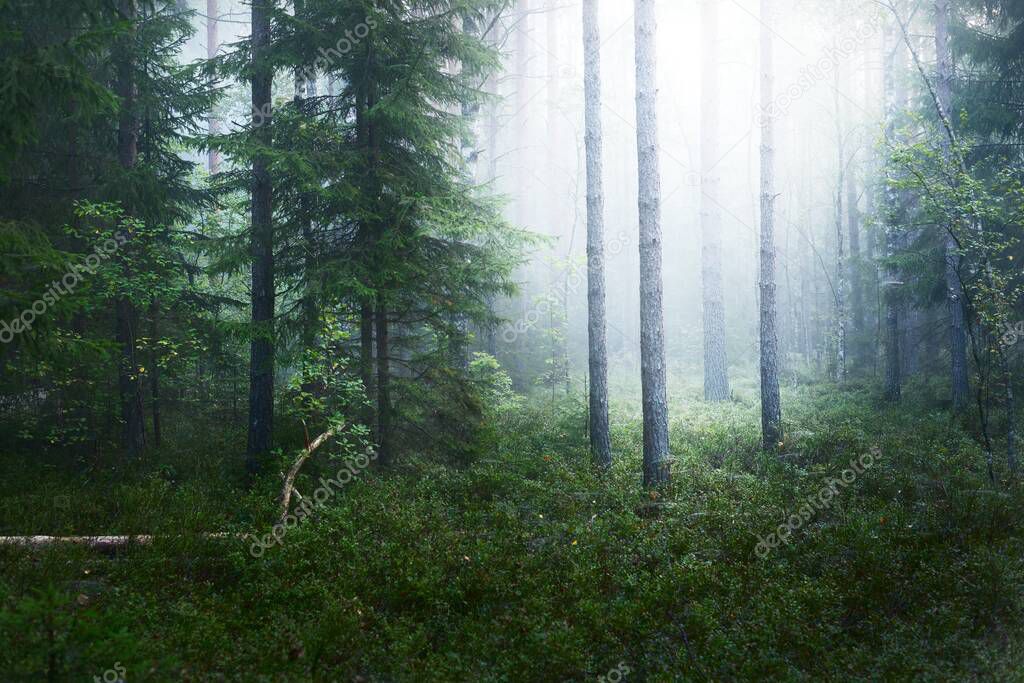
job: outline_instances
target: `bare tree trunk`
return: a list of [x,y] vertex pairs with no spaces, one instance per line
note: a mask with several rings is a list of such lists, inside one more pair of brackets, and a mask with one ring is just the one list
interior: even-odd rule
[[834,91],[838,170],[835,197],[836,272],[835,296],[836,344],[836,358],[835,377],[837,382],[842,383],[846,381],[847,343],[846,280],[846,269],[844,229],[843,219],[844,217],[843,202],[845,186],[845,144],[840,96],[841,89],[844,85],[841,79],[843,69],[841,65],[837,69],[837,81]]
[[[313,199],[307,192],[299,196],[299,218],[301,225],[303,256],[303,292],[301,302],[301,312],[302,390],[307,393],[311,393],[316,389],[310,355],[316,350],[320,325],[320,314],[318,296],[318,247],[312,215]],[[315,67],[303,65],[294,70],[294,103],[301,112],[306,97],[316,97],[316,78]],[[306,0],[294,0],[293,4],[295,16],[300,19],[306,19]]]
[[374,313],[372,301],[366,300],[361,304],[360,311],[360,360],[361,376],[368,400],[373,401],[375,387],[373,371],[374,321]]
[[[272,184],[268,169],[268,161],[260,154],[253,159],[251,192],[252,330],[250,370],[249,423],[246,466],[250,474],[258,473],[263,458],[271,449],[274,405],[273,385],[274,373],[274,310],[275,306],[273,205]],[[262,143],[269,146],[271,142],[271,103],[273,71],[266,61],[266,53],[270,46],[270,11],[274,0],[252,0],[251,9],[252,37],[252,92],[251,101],[253,117],[263,122],[256,132]]]
[[[136,307],[129,298],[120,295],[115,304],[116,336],[120,351],[118,370],[118,382],[123,428],[123,444],[126,451],[131,457],[138,457],[145,448],[145,432],[141,377],[136,356],[136,337],[138,318]],[[136,87],[133,75],[134,69],[132,49],[135,32],[136,9],[134,0],[119,0],[119,12],[131,27],[119,48],[117,60],[117,93],[121,100],[121,109],[118,127],[118,156],[121,167],[129,171],[136,166],[138,154],[139,121],[136,111]]]
[[607,337],[605,279],[604,201],[603,186],[603,134],[601,114],[601,75],[599,13],[599,0],[583,0],[584,83],[585,99],[585,135],[587,174],[587,250],[588,272],[588,342],[589,364],[589,434],[592,453],[599,467],[606,468],[612,464],[612,458],[609,429]]
[[703,59],[701,127],[702,131],[701,154],[701,196],[703,312],[704,390],[705,401],[722,401],[728,399],[729,395],[722,269],[722,217],[719,198],[720,178],[716,170],[719,160],[719,131],[720,103],[718,87],[718,8],[715,0],[705,0],[702,6],[703,28]]
[[390,386],[390,343],[388,325],[388,314],[385,296],[383,292],[378,292],[376,316],[377,378],[378,423],[377,432],[379,462],[381,466],[387,466],[391,464],[391,407],[389,390]]
[[[967,407],[969,399],[969,388],[966,326],[964,306],[965,301],[958,272],[961,261],[956,243],[948,230],[945,248],[945,275],[950,323],[951,382],[951,398],[953,410],[959,413]],[[935,35],[937,62],[936,92],[943,114],[947,120],[952,120],[952,90],[953,66],[949,38],[950,0],[935,0]],[[950,142],[947,136],[941,135],[944,158],[949,161],[951,154]]]
[[[509,123],[513,128],[513,147],[515,158],[513,173],[514,219],[517,227],[525,228],[530,220],[527,185],[527,124],[529,107],[532,97],[528,91],[530,64],[530,0],[515,0],[514,53],[514,107]],[[524,390],[529,384],[526,373],[529,333],[515,335],[511,352],[513,385]],[[535,293],[528,290],[529,281],[533,279],[528,272],[522,294],[518,299],[516,317],[522,321],[527,314],[529,297]]]
[[660,221],[661,188],[658,153],[655,0],[635,0],[636,105],[639,172],[639,233],[640,273],[641,361],[644,433],[643,457],[645,486],[656,486],[670,481],[670,465],[667,405],[667,379],[664,328],[662,263],[662,237]]
[[[885,398],[891,402],[900,402],[902,387],[901,363],[898,288],[900,284],[898,271],[890,264],[887,268],[884,286],[885,316]],[[901,49],[894,43],[891,31],[887,26],[884,48],[886,56],[884,68],[884,97],[886,108],[886,139],[890,145],[895,144],[898,115],[903,99],[898,90],[896,68],[902,61],[896,58]],[[887,179],[885,217],[886,237],[885,241],[886,257],[891,259],[894,253],[900,210],[900,193],[893,185],[895,178],[891,164],[887,164]]]
[[760,0],[761,26],[760,38],[761,54],[760,64],[761,134],[761,190],[760,197],[761,219],[760,258],[760,349],[762,436],[764,449],[776,450],[783,438],[780,394],[778,375],[778,344],[776,328],[776,297],[774,229],[774,122],[771,114],[772,108],[774,77],[772,21],[773,17],[771,0]]
[[[219,50],[218,23],[218,0],[207,0],[206,14],[207,18],[207,58],[212,60],[217,54]],[[208,154],[208,169],[211,176],[219,171],[220,159],[220,152],[212,148]],[[212,111],[208,119],[208,130],[211,136],[220,133],[220,121]]]
[[846,178],[847,188],[847,208],[849,239],[849,269],[852,322],[854,339],[851,348],[852,361],[862,372],[863,356],[863,339],[865,322],[863,278],[861,272],[861,244],[859,200],[857,177],[851,166]]
[[1006,416],[1007,424],[1007,457],[1008,467],[1011,473],[1018,474],[1019,466],[1016,447],[1016,432],[1015,423],[1016,415],[1012,376],[1005,348],[999,347],[998,352],[1000,363],[1000,369],[1003,375]]
[[150,378],[151,400],[151,411],[153,430],[153,440],[155,447],[160,448],[162,437],[162,419],[160,381],[161,377],[160,370],[160,359],[157,351],[160,332],[160,309],[159,302],[154,300],[150,307],[151,322],[150,347]]

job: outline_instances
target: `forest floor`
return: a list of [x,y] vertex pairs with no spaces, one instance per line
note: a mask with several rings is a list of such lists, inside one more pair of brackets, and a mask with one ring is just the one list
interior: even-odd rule
[[[109,556],[83,548],[0,548],[0,680],[123,680],[354,681],[429,681],[1024,680],[1024,490],[997,465],[998,484],[989,483],[982,451],[965,426],[931,403],[884,408],[866,388],[840,395],[828,385],[789,387],[784,392],[787,439],[780,458],[761,453],[755,388],[740,383],[734,401],[712,406],[697,400],[693,386],[674,397],[670,439],[676,459],[672,486],[654,498],[639,487],[641,424],[630,404],[613,410],[615,467],[600,478],[589,464],[582,399],[535,400],[497,412],[482,455],[465,467],[407,455],[393,472],[359,471],[311,516],[253,557],[250,542],[201,539],[198,531],[270,532],[276,481],[246,492],[223,469],[241,435],[197,432],[134,467],[42,468],[32,453],[0,459],[0,534],[156,533],[162,539]],[[332,468],[313,464],[299,489],[309,494]],[[786,519],[785,540],[768,547]]]

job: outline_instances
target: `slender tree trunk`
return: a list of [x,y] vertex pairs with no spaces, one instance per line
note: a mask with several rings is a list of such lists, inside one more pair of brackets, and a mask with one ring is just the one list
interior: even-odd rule
[[[219,50],[218,23],[219,13],[218,0],[207,0],[207,7],[206,11],[207,21],[206,25],[207,31],[207,58],[211,60],[216,57]],[[219,173],[220,159],[220,152],[212,148],[208,154],[208,170],[211,175]],[[211,111],[208,120],[208,130],[211,135],[217,135],[220,131],[220,122],[215,113]]]
[[[967,407],[969,400],[969,389],[966,324],[964,306],[965,301],[959,276],[960,258],[957,245],[952,235],[947,235],[945,247],[945,276],[950,323],[951,387],[951,403],[954,411],[961,412]],[[937,62],[936,92],[942,112],[948,122],[952,120],[952,93],[953,63],[949,40],[950,0],[935,0],[935,35]],[[949,162],[952,152],[948,136],[941,135],[944,158]]]
[[372,301],[366,300],[361,304],[360,311],[360,360],[361,376],[368,400],[372,401],[375,395],[375,386],[373,370],[374,324],[374,311]]
[[159,302],[154,300],[150,307],[151,323],[150,346],[151,350],[150,357],[150,371],[151,407],[153,430],[153,443],[159,449],[162,439],[162,419],[160,382],[161,378],[160,369],[160,361],[158,349],[158,343],[160,339],[160,309]]
[[[374,282],[376,291],[375,330],[377,373],[376,381],[378,464],[384,468],[392,463],[392,408],[390,398],[390,345],[387,297],[388,288],[391,284],[381,273]],[[381,192],[381,181],[378,175],[379,165],[379,140],[376,122],[370,115],[378,100],[378,91],[375,69],[375,52],[372,44],[367,42],[366,106],[365,127],[366,141],[370,167],[368,177],[370,197],[380,198]],[[380,221],[375,221],[370,232],[374,250],[373,254],[378,263],[384,259],[380,252],[384,226]]]
[[[514,14],[515,19],[514,38],[514,81],[515,85],[514,108],[509,122],[513,127],[513,146],[516,160],[513,170],[514,198],[514,214],[516,226],[524,229],[530,221],[529,202],[529,193],[527,189],[528,139],[527,123],[530,103],[532,98],[528,88],[530,81],[530,0],[516,0]],[[515,335],[512,344],[512,374],[514,385],[523,390],[529,386],[526,369],[530,347],[529,342],[532,332]],[[520,320],[524,320],[528,312],[528,302],[535,293],[529,289],[533,276],[528,271],[522,295],[518,299],[518,310],[515,316]]]
[[391,444],[391,407],[389,390],[390,386],[390,368],[389,364],[390,346],[386,299],[383,292],[379,292],[377,299],[376,322],[377,377],[378,420],[377,431],[377,437],[379,446],[378,457],[379,464],[386,467],[391,464],[392,453]]
[[[252,321],[247,469],[251,475],[259,471],[262,459],[270,451],[272,440],[274,400],[273,390],[274,368],[274,310],[275,306],[273,205],[272,186],[267,159],[258,154],[253,160],[251,193]],[[269,145],[271,141],[271,103],[273,70],[266,61],[266,53],[270,46],[270,10],[274,0],[252,0],[251,9],[252,38],[252,94],[251,101],[254,120],[263,122],[256,132],[262,144]]]
[[671,461],[669,453],[667,391],[663,302],[661,199],[657,116],[656,37],[655,0],[635,0],[636,101],[639,172],[639,220],[641,347],[641,363],[644,433],[643,461],[645,486],[655,486],[669,482]]
[[[891,402],[899,402],[901,398],[902,375],[901,366],[898,289],[900,285],[898,270],[890,264],[886,268],[886,276],[884,286],[885,318],[885,399]],[[896,141],[897,119],[902,102],[902,96],[898,91],[896,70],[902,61],[896,57],[900,51],[891,34],[891,30],[887,27],[884,49],[886,56],[884,71],[884,81],[886,112],[886,140],[892,146]],[[891,162],[887,166],[887,177],[885,219],[886,236],[885,240],[886,258],[891,259],[895,251],[895,243],[900,211],[900,194],[894,183],[896,179]]]
[[729,397],[722,269],[722,218],[719,196],[720,178],[716,169],[720,160],[719,135],[720,103],[718,87],[718,6],[714,0],[705,0],[702,6],[703,28],[703,60],[701,125],[702,129],[701,156],[701,196],[703,310],[704,396],[707,401],[723,401]]
[[1012,375],[1005,348],[998,346],[998,352],[1000,367],[1004,382],[1004,391],[1007,426],[1007,457],[1008,467],[1011,473],[1017,474],[1019,470],[1019,464],[1016,447],[1016,431],[1015,424],[1016,414]]
[[[116,336],[120,351],[118,370],[118,382],[123,428],[123,444],[126,452],[132,457],[138,457],[146,446],[142,386],[139,365],[136,359],[136,334],[138,323],[138,314],[135,306],[129,298],[122,296],[115,302]],[[120,46],[117,65],[117,93],[121,100],[121,109],[118,128],[118,156],[121,167],[129,171],[136,166],[138,155],[139,120],[136,110],[136,86],[134,82],[133,39],[135,32],[136,8],[134,0],[119,0],[119,13],[132,26]]]
[[[486,151],[487,159],[485,182],[492,185],[498,177],[498,149],[499,119],[500,74],[491,74],[487,81],[489,93],[495,96],[493,101],[488,102],[485,126]],[[497,357],[497,324],[489,320],[483,331],[484,350],[493,357]],[[496,318],[496,298],[493,294],[487,297],[487,308],[492,318]]]
[[863,280],[861,275],[861,245],[859,199],[857,177],[852,168],[847,174],[847,208],[849,239],[849,271],[853,333],[854,338],[851,350],[854,363],[860,371],[863,361],[863,340],[865,321]]
[[[845,147],[844,132],[842,128],[842,112],[839,93],[843,85],[840,80],[834,91],[834,97],[836,112],[836,122],[838,171],[835,195],[836,274],[835,289],[836,352],[835,378],[838,383],[845,383],[847,370],[847,323],[846,300],[846,270],[843,202],[845,186]],[[836,72],[841,74],[841,66]]]
[[[318,248],[312,215],[313,207],[313,199],[308,192],[299,196],[299,205],[303,250],[303,292],[301,302],[302,319],[301,324],[302,368],[302,388],[305,393],[312,393],[315,389],[315,382],[311,365],[311,355],[316,351],[320,320],[317,285],[319,277],[317,260]],[[316,76],[311,67],[304,65],[296,69],[294,75],[294,101],[297,108],[302,110],[306,98],[316,96]],[[306,0],[294,0],[293,5],[296,18],[306,18]]]
[[584,83],[585,99],[585,137],[587,168],[587,250],[588,272],[588,341],[589,363],[589,432],[591,449],[598,466],[608,468],[612,462],[609,428],[605,271],[603,168],[603,131],[601,115],[601,74],[599,12],[599,0],[583,0]]
[[761,85],[760,89],[761,109],[761,191],[760,196],[761,218],[760,255],[760,346],[762,441],[765,449],[776,450],[783,438],[778,370],[779,366],[776,324],[776,303],[774,217],[775,190],[774,185],[774,122],[771,115],[774,93],[773,28],[772,0],[760,0],[761,24],[760,40],[761,52]]

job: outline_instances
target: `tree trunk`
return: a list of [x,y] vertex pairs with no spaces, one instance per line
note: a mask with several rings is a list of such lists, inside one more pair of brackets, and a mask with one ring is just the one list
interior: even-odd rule
[[[845,252],[844,211],[843,202],[845,189],[846,159],[846,142],[843,127],[843,110],[841,102],[841,93],[845,85],[843,64],[836,68],[836,82],[834,92],[835,121],[837,148],[837,178],[835,198],[836,272],[835,295],[836,351],[835,379],[839,384],[845,382],[847,373],[847,311],[846,307],[847,265]],[[838,43],[832,43],[838,50]]]
[[[311,357],[316,349],[320,322],[319,307],[317,297],[317,284],[318,274],[317,261],[318,249],[312,216],[313,202],[309,193],[302,193],[299,198],[299,208],[303,248],[303,291],[301,303],[302,390],[308,394],[315,390]],[[297,108],[302,110],[304,99],[316,95],[316,77],[311,68],[304,65],[294,70],[294,100]],[[296,18],[305,18],[305,0],[294,0],[293,5]]]
[[150,372],[151,406],[154,445],[159,449],[162,439],[162,419],[160,387],[160,361],[158,347],[160,331],[160,309],[159,302],[154,300],[150,307],[151,321],[150,349]]
[[368,400],[372,402],[375,395],[375,386],[373,370],[374,322],[374,311],[372,302],[366,299],[360,307],[360,360],[361,376]]
[[722,217],[719,196],[720,178],[716,170],[720,157],[718,145],[720,108],[718,85],[718,6],[713,0],[705,0],[702,6],[703,28],[703,59],[701,126],[702,130],[701,153],[701,199],[703,311],[704,391],[705,401],[723,401],[729,397],[722,269]]
[[[969,399],[969,389],[966,324],[964,308],[965,299],[962,295],[962,287],[958,273],[960,262],[957,244],[951,235],[947,235],[945,247],[945,280],[950,321],[951,389],[951,399],[953,410],[959,413],[967,407]],[[949,38],[950,0],[935,0],[935,35],[937,62],[936,92],[943,114],[948,121],[952,121],[952,90],[953,66]],[[941,135],[943,154],[948,163],[952,152],[949,139],[946,135]]]
[[[207,38],[207,58],[211,60],[216,57],[219,50],[218,23],[218,0],[207,0],[206,18]],[[218,173],[220,162],[220,151],[211,148],[208,154],[208,170],[211,175]],[[211,110],[208,120],[208,129],[211,136],[220,133],[220,121]]]
[[[898,288],[899,284],[899,272],[890,264],[886,269],[884,288],[885,314],[885,399],[891,402],[899,402],[901,398],[901,387],[902,381],[901,366]],[[896,68],[901,63],[897,56],[901,51],[894,41],[890,28],[886,29],[884,79],[886,114],[886,140],[891,145],[895,144],[898,114],[902,103],[902,97],[898,92]],[[893,185],[896,179],[890,162],[887,166],[887,176],[885,219],[886,237],[885,241],[886,257],[891,259],[894,253],[900,209],[900,193]]]
[[[118,382],[123,428],[123,446],[130,457],[138,457],[146,446],[141,376],[136,358],[136,336],[138,317],[135,305],[126,296],[119,296],[115,304],[116,337],[120,350],[118,370]],[[118,156],[121,167],[129,171],[135,167],[138,154],[139,121],[136,111],[136,88],[133,75],[132,41],[135,33],[136,8],[133,0],[119,0],[119,11],[131,27],[119,50],[117,70],[117,93],[121,100],[121,109],[118,128]]]
[[662,264],[662,239],[660,219],[661,190],[658,151],[656,55],[656,20],[654,0],[635,0],[636,105],[639,172],[639,219],[641,358],[644,434],[643,462],[645,486],[656,486],[670,481],[670,465],[667,405],[667,378],[665,351]]
[[377,428],[378,450],[378,461],[382,467],[391,465],[391,407],[389,391],[390,377],[389,357],[390,353],[390,341],[389,337],[386,299],[383,292],[379,292],[377,298],[376,323],[377,380],[378,422]]
[[[250,474],[258,473],[263,458],[271,449],[273,424],[274,330],[275,286],[274,277],[272,184],[268,169],[268,161],[260,154],[253,159],[251,192],[252,320],[248,441],[246,466]],[[262,122],[256,132],[261,144],[271,144],[271,103],[273,69],[265,62],[270,43],[270,10],[274,0],[253,0],[251,6],[252,42],[252,111],[254,120]]]
[[609,429],[607,338],[605,279],[604,203],[603,184],[603,134],[601,114],[601,75],[599,13],[599,0],[583,0],[584,73],[587,181],[587,251],[588,273],[588,342],[589,364],[589,434],[592,453],[599,467],[606,468],[612,464],[612,458]]
[[761,22],[760,40],[761,56],[760,95],[761,103],[761,189],[760,198],[761,220],[760,261],[760,361],[761,387],[762,437],[764,449],[776,450],[783,438],[778,370],[779,365],[776,320],[775,248],[774,241],[774,122],[771,115],[774,92],[773,37],[771,25],[773,20],[771,0],[760,0]]
[[851,350],[853,364],[859,369],[863,362],[863,338],[865,322],[863,280],[861,276],[861,246],[859,200],[857,178],[851,166],[846,178],[848,228],[849,232],[849,271],[853,333],[854,338]]

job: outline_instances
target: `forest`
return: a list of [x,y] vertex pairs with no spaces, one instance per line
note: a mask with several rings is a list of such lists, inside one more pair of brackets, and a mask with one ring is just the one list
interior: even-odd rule
[[532,682],[789,681],[1024,681],[1024,525],[1018,401],[1024,389],[1024,0],[0,0],[0,681]]

